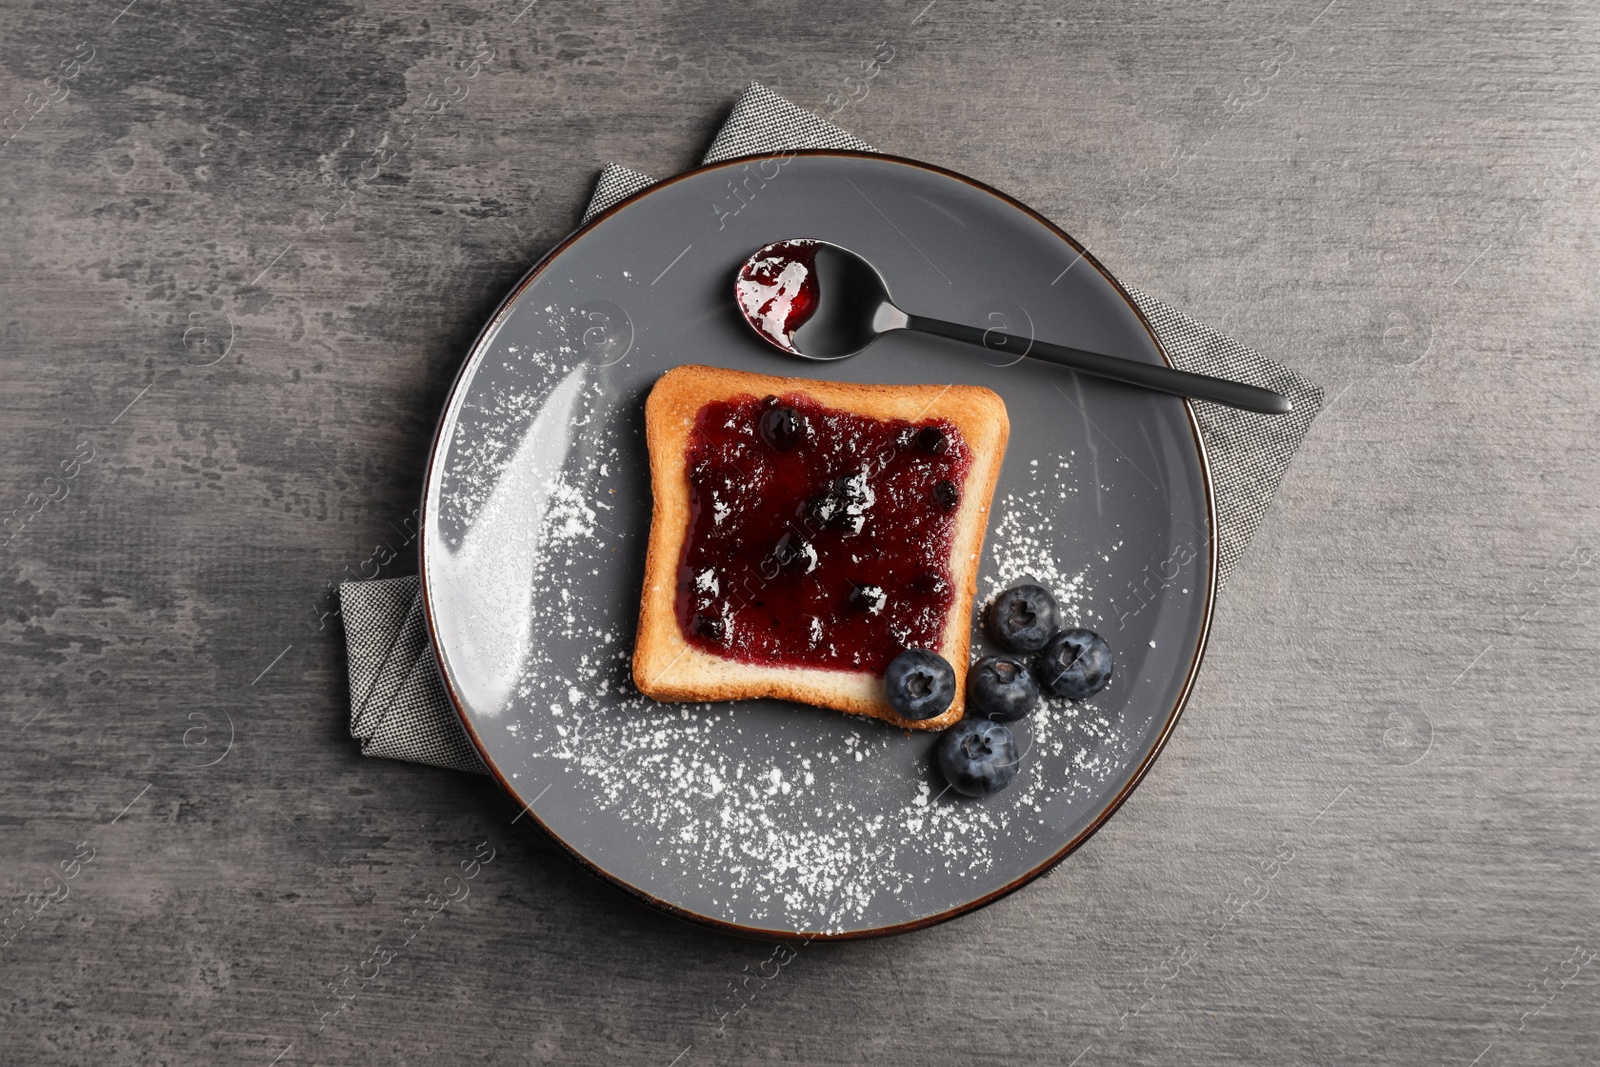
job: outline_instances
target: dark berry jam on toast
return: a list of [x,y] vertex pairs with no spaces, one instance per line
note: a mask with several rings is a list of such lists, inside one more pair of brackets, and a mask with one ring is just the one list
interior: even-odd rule
[[880,673],[905,647],[939,650],[954,597],[949,556],[973,455],[953,423],[945,419],[886,421],[824,406],[801,392],[777,397],[742,396],[706,403],[699,411],[685,451],[692,513],[680,567],[676,602],[679,625],[690,644],[742,662]]

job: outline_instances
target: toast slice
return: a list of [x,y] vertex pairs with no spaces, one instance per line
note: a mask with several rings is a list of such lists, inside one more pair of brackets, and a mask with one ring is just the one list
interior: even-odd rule
[[[659,701],[699,701],[773,697],[879,718],[908,729],[941,730],[963,717],[973,595],[991,501],[1010,428],[1004,403],[993,391],[976,386],[870,385],[777,377],[691,365],[670,370],[656,382],[645,406],[654,508],[632,673],[638,690]],[[927,720],[904,720],[889,705],[882,676],[888,659],[907,644],[936,650],[955,668],[955,695],[947,712]],[[787,431],[801,443],[770,437]]]

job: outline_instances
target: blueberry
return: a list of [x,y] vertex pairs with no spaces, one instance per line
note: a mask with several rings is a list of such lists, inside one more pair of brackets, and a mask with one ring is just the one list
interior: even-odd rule
[[782,534],[773,551],[772,557],[780,569],[805,574],[815,570],[818,564],[818,555],[816,549],[808,540],[792,531]]
[[867,472],[863,470],[855,470],[836,478],[833,487],[833,493],[848,507],[868,508],[875,502],[875,493],[869,484]]
[[1035,584],[1025,584],[1004,590],[989,607],[987,622],[990,634],[999,643],[1015,651],[1032,652],[1043,649],[1058,628],[1058,609],[1055,599],[1047,589]]
[[1037,706],[1040,695],[1039,684],[1025,663],[1012,658],[995,656],[979,659],[969,670],[967,682],[968,707],[976,716],[1006,722],[1021,720]]
[[857,470],[837,478],[832,486],[831,493],[836,505],[829,518],[830,525],[851,534],[860,533],[864,526],[868,512],[876,502],[876,494],[868,482],[866,471]]
[[988,720],[967,718],[961,721],[941,736],[936,747],[936,756],[941,770],[952,788],[966,796],[977,797],[993,794],[1008,786],[1016,774],[1019,757],[1015,739],[1010,729],[1001,723]]
[[952,481],[941,479],[936,482],[933,488],[933,498],[941,509],[947,511],[953,510],[958,506],[960,499],[960,494],[958,489]]
[[829,524],[842,507],[842,503],[831,492],[807,499],[798,509],[798,513],[810,530],[814,532]]
[[759,434],[768,445],[779,451],[787,451],[802,441],[808,435],[808,424],[802,415],[792,407],[775,406],[768,409],[761,415],[758,425]]
[[1037,666],[1041,684],[1051,693],[1074,701],[1085,699],[1103,690],[1112,678],[1113,660],[1107,642],[1095,632],[1084,629],[1066,629],[1053,637],[1038,658]]
[[914,438],[917,448],[934,455],[942,455],[949,449],[949,442],[946,433],[938,426],[926,426],[919,430]]
[[835,515],[832,526],[850,535],[859,534],[864,528],[866,520],[866,515],[842,510]]
[[952,667],[941,655],[925,649],[907,649],[898,655],[888,667],[885,678],[887,697],[894,710],[905,719],[922,720],[938,716],[949,708],[955,694],[955,675]]
[[723,639],[725,632],[724,620],[717,616],[704,613],[696,613],[693,620],[693,629],[696,634],[711,641],[719,642]]
[[854,587],[849,596],[849,603],[852,608],[872,614],[876,614],[882,610],[886,603],[887,597],[886,593],[881,586],[869,584]]
[[857,470],[840,477],[834,482],[833,491],[845,509],[860,512],[869,509],[876,501],[876,495],[868,480],[867,471]]

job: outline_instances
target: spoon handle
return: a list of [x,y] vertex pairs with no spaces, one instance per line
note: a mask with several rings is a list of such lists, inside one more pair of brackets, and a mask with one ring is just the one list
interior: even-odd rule
[[906,328],[999,351],[1016,353],[1097,376],[1161,392],[1266,414],[1284,414],[1291,410],[1291,399],[1275,392],[1222,378],[1176,370],[1164,365],[1152,364],[1039,341],[1032,341],[991,329],[984,329],[908,313]]

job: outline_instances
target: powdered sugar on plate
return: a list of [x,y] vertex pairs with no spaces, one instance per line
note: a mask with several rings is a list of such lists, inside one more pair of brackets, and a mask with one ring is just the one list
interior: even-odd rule
[[1029,580],[1052,590],[1062,610],[1064,623],[1075,626],[1092,626],[1100,617],[1092,606],[1091,576],[1125,546],[1122,538],[1099,548],[1089,560],[1062,558],[1065,531],[1057,527],[1063,508],[1074,507],[1079,493],[1074,452],[1042,462],[1036,458],[1029,461],[1025,488],[1002,491],[992,507],[991,526],[986,542],[993,565],[980,576],[980,602],[1013,585]]

